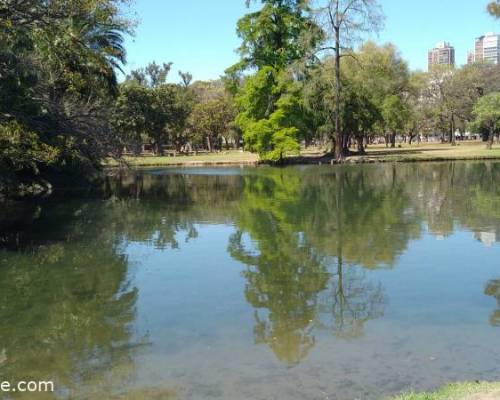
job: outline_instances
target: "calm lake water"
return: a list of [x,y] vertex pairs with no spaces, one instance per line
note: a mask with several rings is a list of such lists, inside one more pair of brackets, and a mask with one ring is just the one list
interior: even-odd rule
[[69,197],[55,196],[42,201],[11,205],[0,210],[0,377],[11,380],[54,380],[58,393],[24,398],[129,399],[377,399],[409,389],[428,390],[454,380],[500,380],[500,164],[471,162],[330,167],[155,169],[111,175],[100,192]]

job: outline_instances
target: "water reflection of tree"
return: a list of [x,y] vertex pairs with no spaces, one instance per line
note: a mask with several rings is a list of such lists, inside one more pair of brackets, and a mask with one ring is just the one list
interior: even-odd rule
[[331,331],[335,336],[346,339],[356,338],[362,335],[365,323],[382,316],[386,300],[382,286],[368,280],[365,271],[354,265],[345,266],[338,260],[334,264],[337,270],[332,273],[327,290],[320,294],[318,313],[318,327]]
[[402,165],[398,167],[400,171],[400,179],[408,196],[411,200],[411,205],[427,224],[431,233],[442,236],[446,236],[454,232],[456,224],[478,233],[483,232],[491,232],[500,233],[500,188],[496,183],[500,178],[500,164],[484,162],[455,162],[457,163],[421,164],[416,168],[411,165]]
[[128,280],[128,259],[124,252],[127,243],[135,241],[162,248],[179,246],[179,232],[184,232],[187,238],[197,237],[196,223],[206,221],[229,222],[228,205],[241,193],[238,189],[238,177],[139,174],[134,173],[115,176],[107,180],[102,193],[94,193],[83,199],[57,197],[34,204],[15,204],[0,222],[0,340],[0,371],[3,377],[15,381],[29,377],[35,380],[55,380],[57,389],[74,397],[90,398],[111,397],[113,390],[125,388],[134,369],[132,352],[144,341],[133,337],[131,327],[134,321],[137,291]]
[[500,327],[500,280],[491,280],[487,285],[485,289],[485,295],[494,297],[497,301],[498,307],[492,314],[490,318],[490,322],[492,326]]
[[[384,263],[390,264],[399,250],[399,246],[405,246],[409,236],[408,231],[398,230],[396,234],[390,241],[391,247],[384,247],[384,252],[368,251],[361,243],[371,246],[374,239],[372,226],[360,223],[360,219],[366,223],[366,216],[376,212],[388,212],[384,201],[374,201],[378,197],[373,189],[367,188],[365,177],[363,173],[351,184],[344,170],[339,167],[335,173],[334,179],[326,179],[319,187],[330,194],[323,198],[323,203],[332,211],[330,224],[334,224],[334,248],[328,247],[331,251],[327,254],[335,260],[331,265],[331,278],[329,282],[329,290],[322,294],[319,309],[321,327],[331,330],[337,337],[348,338],[359,337],[363,332],[364,324],[369,320],[379,317],[383,314],[384,294],[380,285],[376,285],[366,280],[366,274],[354,265],[345,265],[345,260],[357,260],[363,267],[374,268]],[[383,199],[388,199],[393,212],[399,210],[393,206],[401,201],[396,196],[388,196]],[[310,194],[319,188],[316,184],[307,187],[306,192]],[[320,235],[316,229],[311,234],[313,244]],[[371,213],[366,214],[366,203],[371,206]],[[367,252],[370,258],[363,264],[365,256],[362,252]],[[393,219],[385,219],[386,223],[390,223]],[[397,239],[403,238],[403,244]],[[324,244],[323,239],[319,243]],[[374,249],[378,249],[376,243]]]
[[196,223],[209,222],[223,223],[231,221],[230,206],[240,195],[240,177],[236,175],[230,176],[204,175],[139,173],[122,173],[110,178],[106,181],[105,193],[109,198],[107,214],[112,220],[117,231],[122,233],[128,240],[149,243],[155,247],[161,249],[179,247],[177,235],[181,231],[186,233],[187,240],[198,237]]
[[[246,298],[256,309],[255,339],[259,343],[267,343],[279,359],[289,365],[297,364],[305,357],[314,344],[314,328],[319,326],[330,330],[338,336],[346,338],[361,335],[365,322],[382,315],[384,299],[382,288],[369,282],[362,271],[352,265],[344,266],[344,259],[362,261],[364,256],[353,250],[360,247],[355,245],[374,233],[359,220],[367,215],[351,208],[357,206],[348,195],[352,193],[370,193],[360,190],[358,181],[351,182],[340,175],[323,177],[286,169],[259,176],[247,177],[235,221],[239,231],[231,238],[229,249],[232,256],[248,266],[243,276],[247,279]],[[391,240],[392,248],[385,243],[384,257],[372,259],[366,256],[370,262],[363,266],[372,268],[394,259],[400,247],[407,243],[400,240]],[[369,199],[357,198],[361,206],[377,210],[377,203],[362,202]],[[398,232],[399,237],[408,239],[412,230],[406,236]],[[249,234],[246,241],[244,233]]]
[[282,232],[275,234],[279,227],[273,226],[274,234],[266,240],[257,244],[257,254],[245,249],[240,231],[232,236],[229,248],[232,257],[246,264],[247,268],[243,274],[247,280],[245,295],[248,302],[256,309],[254,334],[257,343],[267,343],[279,359],[289,365],[298,364],[308,353],[314,344],[314,338],[311,331],[315,317],[316,309],[316,294],[325,288],[329,277],[319,259],[306,247],[301,246],[297,237],[289,236],[285,238]]
[[[327,287],[328,276],[320,256],[316,255],[293,225],[294,216],[290,214],[296,200],[295,193],[296,187],[299,182],[297,175],[285,175],[277,172],[265,177],[250,177],[246,179],[246,188],[236,218],[238,230],[230,239],[229,250],[232,257],[247,265],[247,269],[243,273],[247,281],[245,295],[248,302],[256,309],[254,335],[257,343],[267,343],[280,361],[290,366],[298,364],[308,353],[314,344],[314,337],[311,332],[316,314],[316,295]],[[249,235],[254,245],[248,245],[244,239],[244,232]]]
[[409,240],[418,237],[420,233],[420,217],[413,212],[405,191],[404,183],[399,181],[398,171],[393,168],[358,167],[354,168],[350,167],[336,169],[312,177],[304,181],[302,206],[304,210],[304,228],[312,245],[324,254],[341,258],[342,262],[360,265],[366,268],[378,268],[382,266],[392,266],[398,257],[406,248]]
[[79,219],[73,218],[74,212],[66,214],[64,229],[51,235],[48,228],[45,242],[39,236],[35,242],[27,235],[21,235],[23,241],[17,243],[16,252],[11,250],[16,243],[8,243],[0,253],[0,339],[0,350],[3,360],[0,366],[2,377],[13,382],[27,379],[40,380],[54,380],[57,390],[77,396],[82,394],[82,390],[95,390],[101,385],[105,387],[126,382],[133,369],[131,354],[132,340],[130,325],[135,317],[134,308],[137,296],[136,290],[127,284],[127,259],[120,251],[120,244],[99,225],[90,225],[83,233]]

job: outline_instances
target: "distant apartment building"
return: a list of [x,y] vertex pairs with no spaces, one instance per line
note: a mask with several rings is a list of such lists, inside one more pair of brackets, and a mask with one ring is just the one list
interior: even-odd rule
[[496,64],[500,64],[500,35],[492,33],[488,33],[480,37],[475,40],[475,46],[473,54],[469,51],[468,60],[469,64],[476,62],[484,62]]
[[438,65],[442,65],[455,66],[455,51],[454,47],[449,44],[451,43],[445,42],[438,42],[433,49],[429,50],[428,55],[428,70],[432,69],[433,66]]
[[473,64],[475,61],[475,55],[474,51],[468,51],[467,54],[467,64]]

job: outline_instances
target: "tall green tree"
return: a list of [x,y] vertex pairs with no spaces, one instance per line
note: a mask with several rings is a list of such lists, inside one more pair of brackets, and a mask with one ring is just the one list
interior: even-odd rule
[[289,72],[291,65],[307,57],[308,49],[315,41],[319,33],[308,15],[309,10],[308,1],[300,0],[263,0],[261,10],[245,15],[238,23],[237,31],[242,41],[240,48],[241,61],[228,70],[229,75],[252,68],[257,70],[255,74],[249,77],[237,96],[237,102],[240,109],[236,122],[242,131],[246,146],[249,150],[258,152],[263,159],[280,161],[289,153],[298,153],[301,130],[297,123],[298,111],[302,106],[297,83],[297,76]]

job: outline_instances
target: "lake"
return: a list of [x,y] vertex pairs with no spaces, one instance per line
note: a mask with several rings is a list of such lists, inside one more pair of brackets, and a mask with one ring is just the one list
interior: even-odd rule
[[154,169],[111,173],[97,191],[55,195],[47,199],[6,205],[0,213],[0,376],[5,380],[55,380],[56,394],[29,398],[126,399],[380,399],[407,389],[430,390],[454,380],[499,380],[500,368],[500,162],[461,162],[451,163],[387,164],[340,166]]

